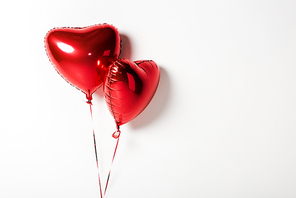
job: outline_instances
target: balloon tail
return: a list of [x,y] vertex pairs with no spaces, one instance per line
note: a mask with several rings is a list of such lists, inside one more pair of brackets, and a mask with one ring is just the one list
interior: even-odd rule
[[95,133],[94,126],[93,117],[92,108],[92,104],[91,100],[88,100],[87,103],[88,103],[90,107],[90,111],[92,123],[93,129],[93,136],[94,148],[95,152],[96,162],[98,173],[99,188],[100,190],[100,197],[103,198],[101,185],[101,181],[100,177],[99,168],[98,157],[96,143]]
[[112,135],[113,138],[117,139],[115,148],[111,164],[109,172],[107,178],[106,185],[104,191],[104,196],[105,196],[109,182],[110,177],[111,173],[112,166],[114,161],[118,145],[119,141],[119,139],[121,132],[119,128],[119,126],[117,126],[117,131],[115,131]]

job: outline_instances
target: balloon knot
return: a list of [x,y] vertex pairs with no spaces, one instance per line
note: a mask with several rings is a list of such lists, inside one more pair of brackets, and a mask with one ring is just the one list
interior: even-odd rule
[[86,103],[92,105],[92,104],[91,100],[87,100]]
[[116,139],[119,138],[119,137],[121,133],[121,132],[122,131],[119,130],[115,131],[112,135],[112,137]]

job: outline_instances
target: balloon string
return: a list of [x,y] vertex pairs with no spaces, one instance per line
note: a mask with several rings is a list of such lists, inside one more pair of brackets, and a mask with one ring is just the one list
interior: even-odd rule
[[118,127],[118,130],[115,132],[114,132],[112,136],[117,139],[117,140],[113,156],[110,168],[107,179],[106,184],[104,191],[104,196],[105,196],[109,182],[110,177],[111,173],[112,166],[114,161],[118,145],[119,141],[119,137],[121,132],[120,131]]
[[90,111],[92,123],[93,129],[93,134],[94,148],[95,152],[96,162],[98,173],[99,186],[100,192],[100,197],[103,198],[101,185],[101,181],[100,177],[99,168],[98,157],[96,143],[95,133],[94,126],[93,117],[92,108],[92,104],[90,100],[86,103],[88,103],[90,107]]

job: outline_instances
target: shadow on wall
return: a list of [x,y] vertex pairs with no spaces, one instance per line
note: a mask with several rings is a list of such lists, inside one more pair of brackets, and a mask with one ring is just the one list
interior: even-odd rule
[[130,40],[126,35],[122,34],[120,35],[121,41],[121,49],[120,53],[119,58],[125,58],[131,60],[132,53]]
[[139,128],[149,124],[159,117],[162,112],[164,112],[164,111],[167,106],[171,91],[170,82],[169,77],[166,71],[161,67],[160,68],[160,79],[158,87],[156,92],[150,103],[143,112],[130,122],[132,128]]
[[104,86],[101,86],[93,93],[100,98],[104,98],[103,87]]

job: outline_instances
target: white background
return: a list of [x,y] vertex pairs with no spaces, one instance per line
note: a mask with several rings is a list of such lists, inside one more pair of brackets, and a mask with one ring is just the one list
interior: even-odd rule
[[[99,198],[99,192],[92,137],[92,126],[88,105],[84,102],[85,95],[64,81],[56,72],[48,60],[44,48],[44,36],[53,27],[77,27],[103,23],[112,24],[118,28],[123,40],[123,57],[133,60],[152,59],[159,65],[161,73],[160,83],[156,95],[145,111],[135,119],[122,127],[122,133],[106,198],[197,198],[251,198],[289,198],[296,197],[296,13],[296,0],[212,1],[130,0],[85,0],[81,1],[53,0],[12,1],[1,1],[0,9],[1,25],[1,49],[0,82],[1,89],[0,118],[0,198]],[[94,120],[97,137],[103,184],[106,179],[115,142],[111,135],[115,130],[114,122],[105,104],[101,88],[94,95]]]

